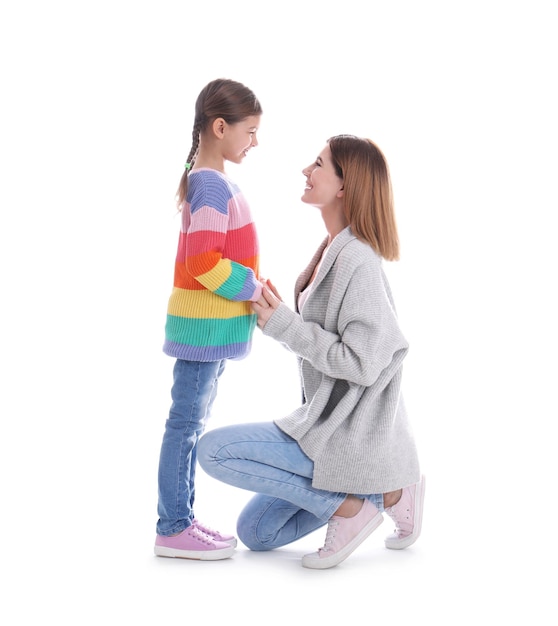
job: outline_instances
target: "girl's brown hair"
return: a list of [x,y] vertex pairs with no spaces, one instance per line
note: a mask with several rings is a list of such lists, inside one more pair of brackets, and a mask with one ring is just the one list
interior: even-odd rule
[[389,262],[399,260],[399,241],[395,217],[391,180],[386,159],[381,151],[371,140],[349,135],[337,135],[328,140],[333,162],[337,175],[343,180],[345,216],[354,234],[360,239],[370,244],[377,253]]
[[188,177],[189,171],[194,165],[198,150],[200,135],[205,130],[218,118],[222,118],[229,124],[235,124],[248,117],[262,115],[262,108],[258,100],[252,91],[241,83],[228,79],[216,79],[205,86],[199,94],[195,104],[195,115],[192,133],[192,145],[186,161],[187,166],[181,178],[177,192],[177,202],[179,209],[186,197],[188,185]]

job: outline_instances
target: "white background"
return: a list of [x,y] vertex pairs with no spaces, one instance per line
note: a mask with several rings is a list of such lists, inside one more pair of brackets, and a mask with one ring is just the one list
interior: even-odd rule
[[[2,515],[3,624],[134,624],[141,621],[252,624],[309,621],[326,624],[388,620],[392,623],[483,624],[557,619],[554,601],[556,438],[556,253],[557,165],[556,22],[551,1],[371,1],[262,3],[118,0],[91,2],[6,2],[0,11],[1,107],[0,125],[1,411],[0,463]],[[194,101],[203,85],[220,76],[242,81],[256,92],[264,108],[258,146],[241,165],[228,169],[249,199],[260,233],[263,271],[291,303],[293,282],[325,234],[317,212],[299,201],[305,183],[300,170],[313,160],[331,134],[352,133],[373,138],[383,150],[391,167],[402,246],[402,261],[387,266],[403,329],[412,345],[405,368],[405,394],[428,483],[423,537],[413,548],[397,555],[381,548],[387,523],[343,565],[326,573],[302,570],[299,556],[322,545],[322,531],[289,548],[266,555],[249,553],[241,546],[232,560],[218,563],[197,563],[154,558],[157,457],[169,403],[172,361],[160,352],[178,232],[174,193],[190,146]],[[298,405],[296,364],[285,350],[257,332],[252,356],[227,368],[210,426],[278,417]],[[217,483],[199,472],[196,512],[211,525],[233,532],[236,516],[249,494]]]

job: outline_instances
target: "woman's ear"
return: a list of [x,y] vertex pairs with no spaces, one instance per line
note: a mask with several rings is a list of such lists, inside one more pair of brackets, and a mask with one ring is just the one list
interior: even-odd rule
[[336,195],[336,196],[340,198],[343,197],[344,193],[344,186],[341,186],[341,187],[338,191]]

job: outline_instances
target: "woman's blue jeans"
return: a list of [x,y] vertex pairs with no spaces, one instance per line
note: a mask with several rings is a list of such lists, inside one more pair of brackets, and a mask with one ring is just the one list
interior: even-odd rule
[[173,374],[174,381],[171,391],[172,403],[166,423],[160,454],[158,478],[158,512],[157,533],[166,536],[180,532],[191,525],[194,518],[195,477],[198,441],[204,431],[217,391],[218,381],[224,369],[226,361],[222,360],[214,362],[192,362],[178,359],[174,365]]
[[[249,549],[261,551],[284,546],[305,536],[326,524],[348,494],[320,490],[312,487],[313,463],[304,453],[296,441],[284,433],[272,421],[228,426],[209,431],[199,440],[198,459],[201,467],[211,476],[228,484],[257,493],[241,512],[237,524],[238,537]],[[363,496],[371,500],[379,510],[383,510],[383,493]]]

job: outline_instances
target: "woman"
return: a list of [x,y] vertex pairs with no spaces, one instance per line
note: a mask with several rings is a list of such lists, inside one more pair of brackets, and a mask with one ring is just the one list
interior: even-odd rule
[[402,549],[415,542],[421,531],[424,483],[401,392],[402,364],[409,347],[398,325],[391,292],[381,261],[399,259],[399,246],[388,167],[382,152],[369,140],[343,134],[330,139],[314,163],[303,170],[307,185],[301,200],[320,209],[328,235],[295,285],[295,312],[284,303],[270,281],[266,282],[260,298],[252,305],[263,333],[282,343],[299,357],[304,403],[291,414],[272,422],[229,426],[208,432],[200,441],[198,458],[205,472],[224,482],[256,493],[239,516],[237,527],[239,539],[251,550],[269,550],[297,540],[327,523],[328,527],[323,548],[302,558],[302,566],[321,570],[339,564],[382,523],[384,511],[395,521],[395,532],[385,540],[387,548]]

